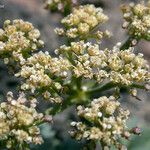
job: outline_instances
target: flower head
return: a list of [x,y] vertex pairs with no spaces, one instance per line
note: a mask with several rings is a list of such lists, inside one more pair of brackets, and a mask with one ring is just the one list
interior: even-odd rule
[[61,23],[65,26],[65,30],[61,28],[59,30],[58,28],[55,30],[57,34],[62,35],[64,35],[68,37],[69,38],[73,39],[78,37],[78,38],[82,39],[93,38],[100,39],[104,36],[109,36],[108,31],[104,32],[101,32],[99,31],[95,33],[91,33],[94,28],[100,24],[105,23],[108,19],[108,17],[104,14],[102,9],[101,8],[97,8],[93,5],[87,5],[83,6],[80,6],[76,8],[74,8],[71,14],[67,16],[63,19],[62,19]]
[[4,28],[2,29],[0,29],[0,53],[2,58],[4,58],[4,62],[6,63],[13,62],[18,62],[21,64],[23,64],[26,58],[30,56],[30,53],[36,50],[40,47],[43,46],[43,41],[40,40],[40,34],[39,30],[34,27],[31,23],[23,21],[24,20],[19,19],[18,20],[14,20],[11,22],[10,20],[6,20],[4,24]]
[[[20,94],[20,95],[16,101],[13,97],[13,94],[10,92],[8,92],[7,97],[7,101],[0,104],[0,129],[0,140],[6,143],[6,147],[9,149],[13,149],[14,143],[15,142],[17,142],[17,144],[22,145],[25,143],[40,144],[43,142],[42,138],[40,135],[40,130],[37,125],[39,123],[43,120],[43,114],[37,112],[34,107],[31,106],[33,105],[27,106],[26,107],[26,103],[28,103],[24,95],[25,94]],[[32,102],[31,100],[31,102],[30,105]]]
[[119,141],[120,138],[129,138],[132,133],[132,131],[131,130],[127,128],[127,122],[130,112],[127,110],[125,110],[121,107],[119,102],[115,100],[115,99],[112,95],[108,98],[104,96],[97,99],[94,99],[89,105],[89,107],[79,106],[77,108],[78,116],[84,121],[80,122],[72,122],[71,124],[74,128],[74,130],[70,134],[78,140],[86,139],[84,140],[91,140],[95,141],[99,140],[106,146],[110,147],[110,145],[112,145],[116,146],[116,148],[120,147],[121,143]]
[[130,35],[135,38],[137,39],[142,38],[148,40],[150,40],[150,5],[144,5],[144,3],[136,4],[133,3],[128,6],[124,5],[122,6],[122,10],[125,21],[123,25],[124,28],[128,30],[129,35]]
[[67,46],[63,45],[56,51],[60,54],[65,56],[66,53],[72,54],[71,55],[74,62],[73,65],[73,74],[77,77],[83,77],[87,79],[93,79],[100,83],[107,80],[122,85],[129,86],[133,84],[134,83],[140,83],[149,82],[150,77],[149,70],[148,62],[143,58],[143,54],[139,53],[138,55],[134,54],[134,48],[130,48],[123,51],[117,46],[116,46],[111,50],[106,49],[104,50],[100,50],[100,48],[98,44],[86,43],[83,41],[79,41],[81,42],[73,42],[72,41],[71,46]]
[[79,0],[66,0],[68,1],[64,0],[46,0],[45,3],[45,8],[48,9],[53,12],[54,11],[66,12],[65,11],[66,9],[70,7],[72,7],[70,9],[79,2],[77,1]]
[[[22,84],[21,88],[24,90],[31,90],[32,93],[34,93],[38,92],[44,96],[44,98],[49,100],[52,102],[61,102],[61,98],[59,95],[62,88],[61,84],[63,83],[68,76],[68,72],[70,67],[70,64],[68,60],[60,57],[61,58],[52,58],[47,51],[45,53],[40,51],[40,52],[35,54],[26,60],[24,65],[21,68],[20,72],[15,75],[18,77],[20,77],[19,76],[23,78],[25,82]],[[61,81],[60,82],[56,81],[60,78],[61,78]]]

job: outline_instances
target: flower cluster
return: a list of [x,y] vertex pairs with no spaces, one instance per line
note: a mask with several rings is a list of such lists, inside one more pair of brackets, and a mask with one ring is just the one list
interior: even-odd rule
[[101,141],[105,147],[105,148],[109,149],[112,145],[117,146],[115,147],[120,148],[121,144],[119,141],[120,138],[126,138],[128,139],[132,133],[132,131],[128,129],[126,124],[130,113],[128,110],[125,110],[121,107],[119,102],[112,96],[108,98],[104,96],[97,99],[94,99],[91,103],[89,107],[77,106],[78,116],[84,121],[80,122],[72,122],[71,124],[74,128],[75,129],[69,133],[78,140],[86,139],[87,140]]
[[59,11],[63,12],[68,9],[71,9],[68,7],[72,7],[77,4],[78,0],[46,0],[45,3],[45,8],[50,10],[53,11]]
[[79,42],[73,42],[72,41],[71,46],[66,46],[64,45],[57,49],[57,53],[63,54],[67,53],[71,53],[74,61],[73,70],[74,75],[77,77],[81,77],[81,76],[85,78],[94,79],[100,83],[106,79],[118,84],[125,85],[130,85],[137,82],[138,83],[149,81],[150,77],[149,71],[149,67],[147,61],[143,58],[143,54],[140,53],[136,55],[133,48],[130,48],[126,50],[120,50],[119,46],[119,42],[117,46],[116,46],[111,50],[106,49],[101,51],[98,44],[85,43],[82,41]]
[[34,107],[35,107],[36,100],[34,99],[32,99],[29,107],[28,108],[25,104],[27,101],[23,94],[20,94],[19,98],[16,101],[13,97],[13,94],[10,92],[8,92],[7,97],[7,101],[0,104],[0,141],[4,141],[1,143],[6,143],[6,147],[9,149],[13,149],[14,148],[13,146],[17,147],[21,150],[23,145],[28,143],[37,144],[41,144],[43,141],[41,136],[40,135],[40,131],[37,125],[37,124],[43,120],[43,114],[37,112]]
[[79,37],[80,39],[89,38],[101,39],[104,36],[108,36],[110,35],[108,31],[104,32],[98,31],[96,33],[92,33],[92,30],[100,24],[105,23],[108,19],[108,17],[104,14],[102,9],[101,8],[97,8],[93,5],[85,5],[83,6],[79,6],[78,8],[74,8],[72,13],[64,18],[62,19],[61,23],[65,26],[65,30],[61,28],[56,28],[56,30],[55,30],[58,35],[64,35],[68,37],[69,38],[73,39]]
[[[119,92],[119,88],[126,87],[132,96],[137,97],[137,87],[145,87],[142,85],[150,81],[149,65],[141,53],[135,54],[134,49],[130,44],[130,41],[134,47],[137,40],[142,38],[150,41],[150,3],[147,7],[143,4],[132,4],[129,6],[122,6],[125,22],[122,26],[129,31],[130,37],[128,41],[124,44],[119,43],[110,50],[108,49],[101,50],[98,42],[101,42],[103,37],[109,37],[110,33],[106,30],[105,32],[96,29],[98,25],[105,23],[108,19],[101,8],[97,8],[93,5],[89,5],[79,6],[73,9],[72,7],[78,0],[46,0],[46,7],[52,10],[62,10],[66,16],[61,22],[65,28],[55,28],[57,35],[66,36],[68,45],[64,45],[55,50],[57,57],[51,57],[50,52],[35,51],[43,45],[43,41],[40,40],[40,32],[31,23],[20,20],[16,20],[12,21],[8,20],[5,21],[3,29],[0,29],[0,58],[4,59],[4,63],[12,66],[18,64],[20,70],[14,76],[21,78],[22,83],[20,89],[26,92],[29,98],[28,102],[22,92],[16,101],[10,91],[7,95],[7,101],[0,103],[0,147],[2,144],[8,149],[12,149],[27,150],[30,144],[40,144],[43,142],[38,125],[51,119],[36,111],[35,107],[37,102],[36,97],[43,98],[51,102],[53,107],[46,110],[45,113],[55,114],[74,104],[78,105],[77,110],[78,117],[81,121],[70,123],[75,129],[69,133],[76,139],[94,142],[101,142],[102,149],[109,149],[113,144],[117,149],[121,149],[123,145],[121,144],[120,139],[128,139],[133,134],[140,134],[139,128],[128,129],[127,122],[130,112],[122,108],[119,102],[114,96],[107,97],[105,96],[95,99],[89,102],[93,95],[99,97],[100,92],[115,87],[116,92]],[[71,15],[66,14],[72,10]],[[149,86],[144,88],[149,89]]]
[[[35,54],[26,60],[25,64],[22,67],[19,73],[16,74],[16,76],[19,76],[25,79],[25,81],[21,87],[24,90],[31,90],[32,94],[33,93],[38,90],[39,92],[41,89],[42,95],[43,93],[44,98],[51,100],[51,101],[60,102],[60,98],[59,98],[57,93],[62,89],[61,82],[57,82],[58,78],[62,77],[61,78],[60,80],[64,80],[68,77],[68,73],[70,66],[70,64],[68,60],[64,58],[51,58],[51,57],[48,52],[40,52]],[[55,99],[52,98],[54,95]]]
[[11,22],[10,20],[6,20],[4,24],[4,28],[2,29],[0,29],[0,53],[2,58],[4,58],[4,61],[6,64],[10,62],[10,63],[18,61],[21,64],[23,64],[26,58],[30,56],[30,53],[36,50],[44,44],[43,41],[39,40],[40,36],[40,34],[39,30],[34,27],[31,23],[23,21],[24,20],[14,20]]
[[127,29],[129,34],[130,35],[136,39],[142,38],[148,40],[150,40],[150,6],[148,3],[147,7],[145,4],[144,6],[144,2],[140,4],[136,4],[132,3],[128,6],[124,5],[122,7],[123,14],[125,21],[123,25],[123,27]]
[[122,51],[123,50],[119,51],[116,47],[108,54],[108,63],[110,71],[110,75],[109,77],[112,82],[117,83],[124,85],[130,85],[134,83],[140,83],[149,82],[150,78],[149,67],[148,62],[143,58],[143,54],[140,53],[136,54],[138,55],[134,54],[134,48],[130,48],[126,50]]

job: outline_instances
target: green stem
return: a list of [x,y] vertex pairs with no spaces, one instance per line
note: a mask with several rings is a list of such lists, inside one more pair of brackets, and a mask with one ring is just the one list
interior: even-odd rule
[[[121,88],[126,86],[121,85],[123,86],[119,86],[118,84],[110,82],[109,82],[104,85],[100,85],[95,88],[88,90],[86,93],[90,95],[94,95],[99,93],[102,92],[109,90],[116,87],[120,87]],[[130,88],[136,88],[141,89],[145,89],[145,86],[144,85],[136,84],[135,83],[131,85]]]
[[129,46],[130,48],[132,44],[132,40],[133,40],[130,36],[126,41],[121,47],[120,50],[124,50],[129,48]]
[[[72,82],[68,85],[69,93],[67,93],[68,97],[69,98],[65,98],[65,100],[61,103],[63,104],[57,104],[52,108],[54,109],[47,109],[45,112],[48,114],[54,115],[60,112],[61,112],[67,108],[67,107],[72,105],[73,103],[73,99],[75,98],[80,100],[81,99],[82,101],[82,93],[81,89],[82,81],[82,77],[77,78],[73,77],[71,78]],[[84,94],[83,92],[83,96],[84,98]]]
[[87,91],[87,94],[93,94],[91,95],[95,94],[106,91],[107,90],[111,89],[118,86],[119,85],[111,82],[108,83],[104,84],[106,85],[101,85],[97,87]]
[[104,149],[105,146],[101,144],[101,150],[105,150]]
[[96,150],[96,142],[94,141],[87,141],[85,144],[83,149],[86,150]]
[[144,85],[136,84],[132,84],[131,87],[141,89],[145,89],[145,86]]
[[133,47],[133,44],[132,43],[134,39],[138,41],[137,42],[140,40],[135,38],[129,37],[126,41],[121,47],[120,50],[125,50],[129,48],[129,47]]

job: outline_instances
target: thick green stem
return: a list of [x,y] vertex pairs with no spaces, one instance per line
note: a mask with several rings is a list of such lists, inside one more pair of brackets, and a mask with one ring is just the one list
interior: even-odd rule
[[91,95],[92,94],[93,95],[98,93],[103,92],[107,90],[109,90],[113,88],[118,86],[119,85],[111,82],[107,83],[105,85],[101,85],[97,87],[87,91],[88,92],[86,93]]
[[48,114],[54,115],[65,110],[67,107],[73,105],[71,104],[75,104],[75,102],[79,102],[86,99],[85,91],[84,93],[81,88],[82,82],[82,77],[77,78],[73,77],[72,78],[70,84],[66,85],[68,86],[68,94],[67,92],[68,97],[64,99],[65,100],[61,103],[63,104],[57,104],[52,108],[54,109],[47,109],[46,112]]
[[[90,95],[93,95],[106,91],[116,87],[123,88],[128,88],[125,86],[116,84],[116,83],[109,82],[104,85],[100,85],[95,88],[88,90],[86,93]],[[145,86],[144,85],[136,84],[135,83],[129,86],[130,88],[145,89]]]

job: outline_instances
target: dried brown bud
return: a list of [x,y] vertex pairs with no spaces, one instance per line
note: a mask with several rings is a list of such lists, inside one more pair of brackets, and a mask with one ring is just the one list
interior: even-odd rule
[[44,121],[50,123],[54,122],[53,121],[53,119],[51,115],[45,115],[44,117]]
[[141,129],[139,127],[135,127],[131,129],[131,133],[138,135],[142,134],[141,133]]

